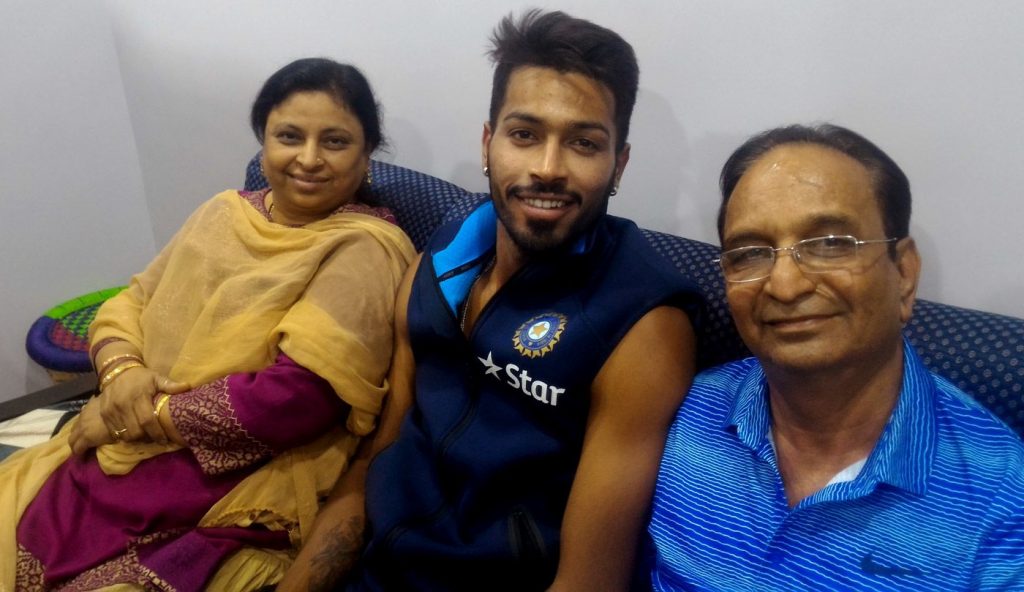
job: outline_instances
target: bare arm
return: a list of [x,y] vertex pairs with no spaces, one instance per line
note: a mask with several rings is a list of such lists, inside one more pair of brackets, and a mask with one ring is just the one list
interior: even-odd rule
[[278,592],[332,590],[335,584],[351,572],[361,552],[365,525],[365,490],[367,471],[371,460],[380,451],[397,438],[401,422],[413,401],[415,364],[409,342],[406,315],[412,281],[419,263],[418,259],[409,268],[399,289],[396,306],[394,355],[389,373],[389,395],[384,406],[379,426],[372,436],[363,441],[356,456],[347,471],[342,475],[327,501],[318,514],[311,532],[292,566],[277,588]]
[[683,310],[660,306],[642,317],[625,336],[601,369],[592,387],[590,413],[580,462],[574,480],[561,530],[562,538],[559,566],[551,591],[597,590],[626,590],[629,586],[634,561],[651,497],[668,428],[691,383],[695,370],[695,339],[692,326]]

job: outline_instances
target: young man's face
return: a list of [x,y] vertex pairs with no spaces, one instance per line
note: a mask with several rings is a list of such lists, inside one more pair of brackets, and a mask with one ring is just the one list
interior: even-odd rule
[[493,128],[485,123],[482,146],[484,166],[490,168],[490,190],[500,222],[499,238],[503,233],[524,256],[566,246],[591,227],[606,210],[610,190],[616,186],[628,159],[629,145],[617,154],[615,150],[614,98],[609,88],[579,73],[563,73],[544,67],[522,67],[511,73],[503,103]]

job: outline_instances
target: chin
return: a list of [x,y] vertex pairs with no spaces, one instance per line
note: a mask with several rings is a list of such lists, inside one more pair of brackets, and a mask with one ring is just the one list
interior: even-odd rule
[[814,371],[831,367],[840,362],[841,354],[834,345],[826,340],[809,340],[801,342],[781,342],[775,341],[756,347],[750,348],[764,366],[772,366],[782,369]]

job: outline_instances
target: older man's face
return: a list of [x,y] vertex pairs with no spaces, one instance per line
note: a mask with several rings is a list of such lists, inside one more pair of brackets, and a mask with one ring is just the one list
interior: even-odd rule
[[[897,242],[898,256],[894,262],[885,243],[861,246],[855,264],[847,269],[809,274],[786,252],[778,253],[769,277],[749,283],[726,283],[726,297],[742,338],[767,367],[809,370],[868,368],[900,352],[901,327],[910,317],[919,270],[919,259],[911,238]],[[785,144],[765,154],[742,176],[728,203],[723,234],[723,250],[752,245],[786,247],[805,239],[830,235],[851,235],[862,240],[887,239],[868,170],[855,160],[837,151],[812,144]]]

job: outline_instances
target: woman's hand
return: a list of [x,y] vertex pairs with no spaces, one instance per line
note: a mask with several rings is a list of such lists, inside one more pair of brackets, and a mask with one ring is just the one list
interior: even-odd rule
[[114,439],[100,415],[100,406],[97,398],[93,398],[82,408],[77,421],[72,427],[69,437],[69,443],[74,454],[81,454],[92,448],[114,442]]
[[142,366],[129,368],[106,386],[101,394],[95,399],[99,404],[99,413],[109,434],[119,434],[118,440],[128,441],[149,440],[164,444],[169,438],[154,414],[154,397],[158,392],[176,394],[186,391],[190,388],[187,384],[175,382],[153,370]]

